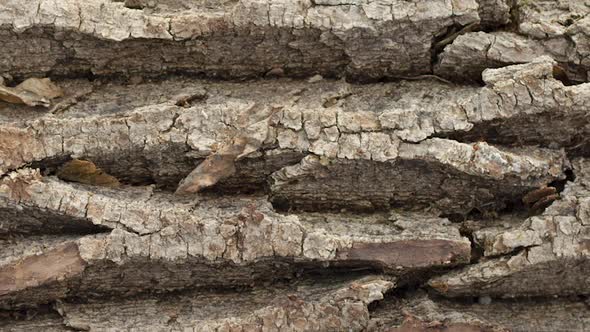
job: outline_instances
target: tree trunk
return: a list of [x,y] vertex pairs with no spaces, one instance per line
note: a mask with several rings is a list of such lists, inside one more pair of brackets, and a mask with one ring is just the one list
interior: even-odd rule
[[0,331],[14,331],[585,331],[590,324],[590,181],[590,49],[590,6],[581,1],[469,0],[289,0],[183,1],[113,0],[3,0],[0,5],[0,173]]

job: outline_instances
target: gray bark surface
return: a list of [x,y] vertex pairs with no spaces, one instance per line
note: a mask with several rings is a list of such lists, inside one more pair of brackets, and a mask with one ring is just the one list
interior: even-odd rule
[[589,4],[573,0],[189,0],[88,0],[0,1],[0,206],[0,331],[586,331],[590,325],[590,161]]

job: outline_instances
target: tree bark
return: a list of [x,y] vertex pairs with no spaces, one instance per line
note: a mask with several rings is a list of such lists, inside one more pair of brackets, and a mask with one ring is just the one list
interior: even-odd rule
[[590,292],[590,161],[589,6],[578,1],[472,0],[346,0],[114,1],[5,0],[0,7],[0,143],[0,331],[70,331],[583,331],[590,323],[587,297]]

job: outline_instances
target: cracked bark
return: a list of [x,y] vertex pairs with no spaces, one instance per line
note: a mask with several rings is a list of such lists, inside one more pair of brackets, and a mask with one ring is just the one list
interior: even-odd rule
[[[383,293],[392,288],[395,283],[385,278],[375,276],[354,279],[303,281],[293,285],[277,285],[272,288],[256,288],[240,292],[193,291],[177,295],[171,295],[159,300],[143,297],[130,298],[117,302],[92,301],[84,304],[60,303],[54,309],[65,318],[63,322],[53,319],[49,314],[33,320],[33,324],[39,320],[58,331],[71,329],[92,330],[101,330],[108,329],[114,325],[121,329],[132,330],[153,329],[151,330],[187,329],[193,331],[211,331],[227,329],[279,330],[308,330],[312,329],[329,330],[349,329],[359,331],[367,326],[369,319],[368,305],[383,298]],[[7,327],[12,331],[20,331],[31,326],[16,323]],[[142,320],[135,320],[138,314],[142,316]],[[218,311],[220,307],[224,308],[223,312]]]
[[[18,1],[5,1],[3,14],[0,18],[6,47],[0,55],[7,60],[0,70],[16,75],[37,75],[48,72],[64,75],[88,72],[101,75],[138,73],[156,75],[178,71],[211,76],[242,77],[275,73],[302,76],[318,73],[331,76],[348,76],[365,79],[399,75],[426,73],[430,71],[430,50],[433,37],[454,24],[465,25],[479,20],[476,0],[466,0],[455,2],[436,0],[415,3],[403,1],[380,2],[358,1],[350,4],[338,1],[326,4],[307,0],[291,1],[270,1],[250,0],[221,3],[209,5],[197,2],[187,3],[188,11],[179,2],[169,2],[141,10],[126,8],[123,4],[106,0],[96,0],[83,4],[73,1],[37,0],[23,5]],[[17,51],[27,44],[48,45],[48,52],[42,54],[27,53],[26,61]]]
[[569,182],[561,195],[561,199],[555,202],[540,215],[528,218],[519,225],[506,229],[502,227],[483,228],[474,233],[475,241],[484,249],[484,256],[490,257],[477,263],[431,280],[428,284],[443,294],[450,296],[481,295],[500,297],[533,296],[584,294],[589,291],[590,284],[587,276],[589,267],[588,258],[590,251],[588,246],[589,222],[588,216],[589,192],[588,161],[584,159],[574,161],[576,178],[575,182]]
[[547,1],[539,2],[524,0],[515,0],[513,9],[516,14],[514,28],[507,31],[477,32],[469,33],[460,36],[439,55],[439,60],[434,68],[434,72],[440,75],[464,79],[478,80],[483,70],[512,64],[529,62],[540,55],[550,56],[562,65],[566,72],[569,80],[576,82],[587,82],[590,63],[588,57],[590,50],[587,37],[590,31],[590,7],[575,1]]
[[[320,267],[376,269],[400,276],[432,268],[456,265],[470,261],[470,242],[444,219],[415,214],[392,214],[376,215],[369,219],[351,215],[317,213],[296,215],[278,215],[264,199],[251,197],[217,198],[195,202],[179,203],[172,195],[147,192],[89,188],[64,183],[54,179],[40,179],[35,171],[24,169],[2,185],[5,211],[21,205],[20,215],[12,221],[19,226],[33,221],[38,228],[49,229],[55,221],[48,216],[59,215],[74,225],[80,221],[112,229],[108,234],[80,235],[57,248],[48,245],[47,250],[31,255],[20,254],[0,267],[4,287],[0,293],[0,303],[27,303],[57,299],[55,292],[75,292],[80,296],[86,293],[114,292],[139,293],[148,289],[152,291],[187,287],[248,285],[253,281],[290,278],[293,273],[300,273]],[[56,267],[54,273],[30,286],[10,277],[16,269],[24,276],[35,272],[30,262],[49,261],[63,254],[64,246],[77,264],[75,270],[70,266]],[[142,271],[137,277],[127,276],[114,285],[103,281],[117,279],[132,271]],[[191,278],[194,273],[200,274],[198,281]],[[226,274],[224,282],[219,280],[220,273]],[[45,286],[53,291],[45,295]],[[15,246],[22,247],[18,240]]]
[[34,76],[48,76],[61,93],[42,105],[0,103],[0,324],[3,330],[308,331],[582,331],[588,325],[590,192],[589,153],[588,6],[578,1],[471,0],[383,1],[352,0],[108,1],[7,0],[0,5],[0,69],[7,91],[17,91],[20,83]]

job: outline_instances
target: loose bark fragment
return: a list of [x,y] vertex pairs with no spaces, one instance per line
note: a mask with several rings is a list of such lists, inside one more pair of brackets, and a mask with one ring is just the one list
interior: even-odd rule
[[56,235],[58,234],[46,235],[36,235],[24,237],[16,234],[11,234],[0,237],[0,247],[2,250],[0,253],[0,264],[4,266],[22,257],[37,256],[58,247],[71,242],[79,237],[79,235],[66,234]]
[[178,195],[186,195],[198,192],[204,188],[212,186],[220,181],[233,175],[236,171],[235,163],[239,156],[243,155],[249,142],[248,138],[243,136],[239,136],[234,138],[228,143],[222,145],[219,150],[210,155],[196,168],[185,178],[181,181],[175,193]]
[[100,169],[95,166],[92,162],[84,160],[74,159],[61,166],[57,172],[57,177],[63,180],[88,184],[107,187],[116,187],[120,186],[119,181],[114,177],[108,174],[106,174]]
[[82,88],[81,90],[78,86],[76,87],[82,91],[76,91],[72,96],[68,96],[57,103],[48,111],[52,114],[57,114],[66,110],[81,101],[85,99],[89,94],[93,92],[93,87]]
[[50,103],[47,99],[36,94],[28,91],[19,91],[11,88],[5,87],[0,86],[0,99],[7,102],[14,103],[20,103],[25,104],[29,106],[40,106],[49,107]]
[[57,86],[48,78],[41,78],[43,79],[35,78],[29,78],[24,81],[15,87],[18,89],[25,90],[46,98],[51,100],[63,96],[63,91]]
[[544,209],[554,202],[555,200],[559,198],[559,194],[552,194],[542,198],[538,201],[533,204],[530,209],[533,213],[534,212],[540,211]]
[[50,100],[62,96],[63,94],[62,90],[51,82],[49,78],[37,79],[39,78],[30,78],[13,88],[7,87],[0,85],[0,100],[1,100],[11,103],[17,103],[25,104],[28,106],[39,106],[50,107]]
[[193,90],[187,90],[180,93],[174,96],[173,98],[175,101],[175,105],[185,107],[190,107],[194,101],[204,101],[208,96],[208,92],[204,89],[197,89]]
[[531,205],[537,202],[541,199],[547,196],[554,195],[557,191],[555,187],[543,187],[538,189],[537,189],[530,192],[523,197],[522,200],[525,204]]
[[235,159],[237,155],[214,153],[208,157],[194,170],[184,179],[180,183],[175,193],[178,195],[185,195],[199,192],[201,189],[215,185],[220,180],[227,178],[235,173]]

